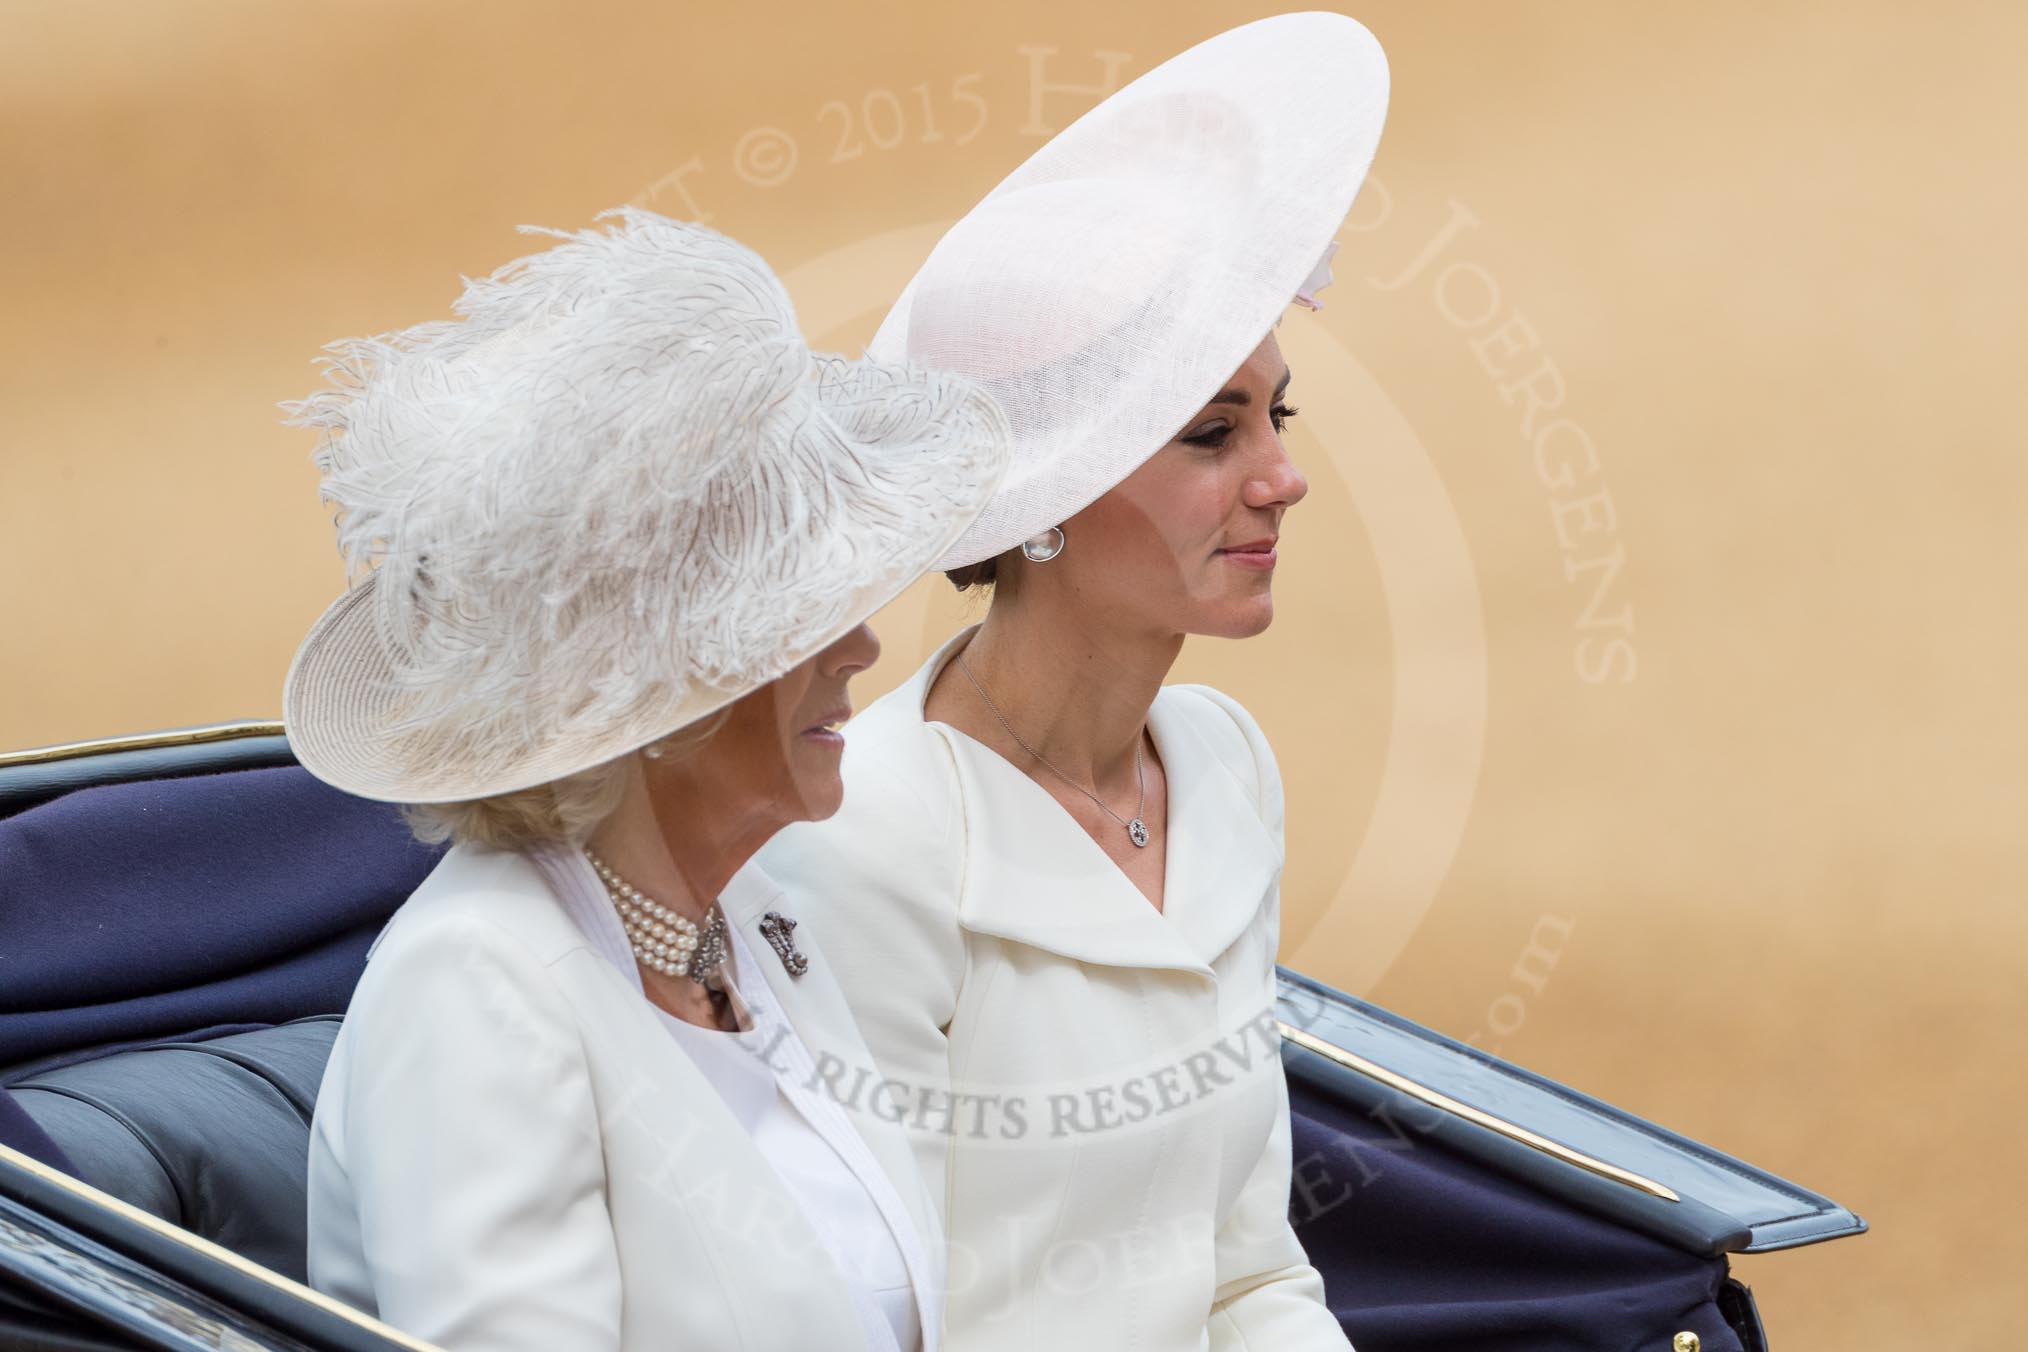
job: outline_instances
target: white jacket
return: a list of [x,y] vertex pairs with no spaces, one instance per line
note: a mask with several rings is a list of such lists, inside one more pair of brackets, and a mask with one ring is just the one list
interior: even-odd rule
[[1169,786],[1164,910],[1159,912],[1043,788],[988,747],[922,714],[930,682],[965,634],[847,726],[844,808],[830,820],[787,827],[758,858],[796,903],[838,976],[879,1067],[866,1098],[913,1129],[919,1165],[943,1200],[950,1251],[944,1346],[952,1352],[1064,1352],[1100,1348],[1305,1352],[1348,1347],[1287,1219],[1291,1166],[1287,1093],[1272,1019],[1283,814],[1278,768],[1254,721],[1233,700],[1202,686],[1165,686],[1148,715]]
[[[703,1074],[663,1026],[640,990],[588,942],[534,863],[520,854],[455,846],[390,922],[374,949],[333,1049],[314,1115],[309,1168],[309,1274],[312,1285],[454,1352],[786,1352],[870,1346],[865,1323],[823,1241]],[[812,1060],[860,1064],[867,1057],[830,968],[804,932],[794,936],[811,969],[792,978],[758,929],[765,911],[798,912],[752,864],[719,898]],[[871,1157],[853,1147],[839,1151],[860,1178],[884,1173],[893,1187],[875,1189],[912,1275],[926,1352],[935,1352],[943,1272],[934,1203],[911,1164],[907,1139],[876,1117],[857,1121]]]

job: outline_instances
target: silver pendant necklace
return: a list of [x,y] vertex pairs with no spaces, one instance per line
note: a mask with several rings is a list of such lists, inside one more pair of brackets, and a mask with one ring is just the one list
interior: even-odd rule
[[1035,749],[1027,744],[1013,729],[978,679],[961,651],[955,658],[962,671],[1004,729],[1019,746],[1063,780],[1086,795],[1116,822],[1125,828],[1132,843],[1137,847],[1145,848],[1152,837],[1142,817],[1145,806],[1145,789],[1141,738],[1136,738],[1136,766],[1137,786],[1140,796],[1135,815],[1131,821],[1121,818],[1097,794],[1066,774]]

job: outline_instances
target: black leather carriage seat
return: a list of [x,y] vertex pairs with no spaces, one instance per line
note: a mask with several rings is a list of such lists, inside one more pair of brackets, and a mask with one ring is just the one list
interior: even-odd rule
[[435,863],[441,850],[417,845],[395,807],[348,797],[290,765],[279,737],[243,743],[91,756],[50,766],[7,766],[0,774],[0,1139],[125,1201],[289,1277],[305,1276],[308,1128],[331,1047],[374,936]]
[[305,1201],[309,1129],[318,1088],[341,1018],[321,1014],[270,1027],[198,1041],[165,1041],[27,1074],[7,1085],[16,1101],[64,1152],[77,1178],[299,1282],[305,1279],[306,1229]]

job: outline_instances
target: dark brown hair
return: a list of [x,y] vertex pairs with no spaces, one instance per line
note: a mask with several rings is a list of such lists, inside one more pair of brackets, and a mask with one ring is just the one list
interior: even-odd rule
[[945,575],[954,587],[961,592],[975,587],[983,589],[992,587],[997,581],[997,556],[945,571]]

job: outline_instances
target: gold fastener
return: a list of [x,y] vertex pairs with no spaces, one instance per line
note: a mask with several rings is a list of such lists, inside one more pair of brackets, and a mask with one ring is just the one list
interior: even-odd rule
[[1695,1332],[1684,1331],[1676,1334],[1672,1341],[1672,1352],[1700,1352],[1701,1346],[1701,1340]]

